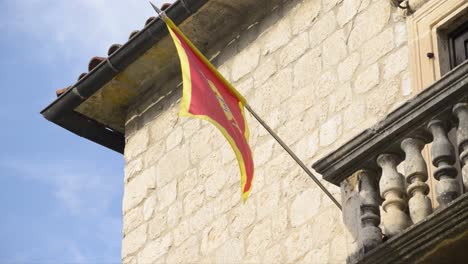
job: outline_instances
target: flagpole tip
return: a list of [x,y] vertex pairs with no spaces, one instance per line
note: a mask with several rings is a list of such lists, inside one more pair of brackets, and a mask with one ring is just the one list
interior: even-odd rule
[[155,5],[150,1],[149,2],[150,4],[157,13],[159,15],[161,15],[162,11]]

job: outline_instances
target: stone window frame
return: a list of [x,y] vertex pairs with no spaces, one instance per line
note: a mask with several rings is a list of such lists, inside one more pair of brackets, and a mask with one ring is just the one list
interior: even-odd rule
[[[407,19],[409,55],[409,64],[411,76],[412,88],[412,94],[415,96],[424,89],[442,77],[443,74],[449,71],[450,66],[447,35],[458,26],[462,15],[468,13],[468,2],[465,0],[430,0],[421,7]],[[427,161],[431,161],[429,149],[426,147],[423,152],[424,157]],[[428,181],[431,190],[434,190],[434,181],[431,176]],[[429,195],[435,207],[437,202],[432,191]],[[432,175],[434,167],[429,166],[429,175]]]

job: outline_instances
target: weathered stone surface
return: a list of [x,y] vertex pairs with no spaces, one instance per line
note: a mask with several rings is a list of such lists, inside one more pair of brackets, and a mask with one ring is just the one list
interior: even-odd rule
[[320,194],[318,189],[312,188],[314,189],[309,189],[297,195],[297,196],[291,205],[290,216],[290,220],[291,226],[295,227],[299,226],[303,224],[313,217],[319,212],[320,202]]
[[318,98],[322,98],[330,94],[336,90],[338,84],[337,75],[335,71],[333,70],[329,70],[329,71],[322,73],[319,79],[318,78],[318,83],[316,87],[316,91],[315,93]]
[[232,80],[235,81],[239,80],[239,79],[256,68],[259,62],[260,49],[259,49],[258,45],[253,44],[246,49],[235,57],[233,61],[232,70]]
[[[276,72],[277,68],[277,63],[274,56],[270,56],[260,63],[259,67],[254,71],[254,77],[255,83],[256,85],[260,85],[264,83],[267,80]],[[242,90],[236,86],[241,92]]]
[[263,222],[256,224],[248,236],[246,249],[248,254],[256,255],[260,252],[264,252],[265,250],[270,244],[272,240],[271,219],[267,218]]
[[156,186],[156,179],[153,167],[142,172],[140,175],[136,176],[125,186],[123,202],[123,211],[126,212],[130,209],[134,207],[142,201],[146,196],[148,191],[153,190]]
[[320,54],[313,50],[306,53],[299,59],[294,66],[294,86],[301,88],[308,86],[314,81],[315,81],[320,74],[322,67],[322,60],[319,56]]
[[196,233],[204,228],[210,224],[214,217],[213,210],[213,209],[209,207],[202,207],[201,209],[194,213],[194,215],[190,218],[189,223],[189,229],[192,234]]
[[281,19],[268,30],[261,38],[260,42],[262,45],[262,54],[265,55],[272,53],[281,47],[288,43],[291,38],[291,33],[290,24],[287,19]]
[[359,94],[365,93],[374,87],[378,84],[379,84],[379,69],[378,64],[373,64],[357,76],[357,78],[355,82],[354,83],[354,91]]
[[223,216],[214,221],[211,226],[207,227],[202,233],[201,252],[204,256],[210,253],[221,245],[228,240],[229,236],[228,230],[227,228],[228,222],[225,216]]
[[355,18],[354,25],[349,38],[349,44],[351,51],[353,51],[360,47],[363,43],[370,39],[382,30],[388,22],[390,17],[391,11],[391,5],[389,1],[374,1],[374,3],[365,11],[360,14]]
[[330,95],[329,108],[329,113],[332,114],[339,112],[345,108],[352,103],[353,96],[352,93],[351,85],[350,83],[346,83],[341,85],[337,88],[335,92]]
[[345,131],[348,130],[352,129],[358,126],[365,119],[366,111],[366,104],[364,100],[357,100],[352,103],[343,113],[343,126]]
[[138,262],[141,263],[151,263],[155,262],[162,256],[167,253],[172,244],[172,238],[171,234],[168,234],[164,236],[148,243],[145,246],[142,250],[138,255]]
[[139,159],[134,159],[134,160],[127,163],[126,162],[125,169],[125,176],[124,183],[126,183],[136,175],[141,172],[143,168],[143,164],[142,159],[138,158]]
[[304,226],[290,233],[290,234],[287,238],[284,243],[285,247],[286,258],[286,262],[289,263],[295,262],[297,260],[302,256],[306,254],[309,250],[313,248],[315,244],[314,241],[315,239],[310,225],[304,225]]
[[190,214],[199,208],[200,208],[203,203],[205,194],[204,193],[204,188],[202,185],[198,185],[190,191],[187,195],[184,200],[184,211],[186,215]]
[[[312,263],[345,263],[340,261],[336,262],[330,262],[329,259],[329,246],[327,245],[318,249],[314,249],[309,252],[300,262],[305,264]],[[346,249],[346,248],[347,247],[343,248]]]
[[362,64],[365,66],[369,65],[373,63],[386,54],[394,48],[393,31],[391,28],[389,28],[365,44],[363,45],[361,58],[362,60]]
[[263,259],[263,263],[267,263],[276,264],[284,263],[284,255],[283,257],[284,251],[279,243],[270,248],[266,250],[265,255]]
[[359,64],[360,60],[360,54],[356,52],[349,56],[342,62],[338,65],[338,76],[340,81],[342,82],[346,82],[352,79],[353,75],[357,68]]
[[190,166],[189,159],[188,150],[185,148],[177,147],[162,157],[158,163],[156,167],[157,175],[157,182],[158,186],[162,187],[174,179],[178,176],[186,172]]
[[279,58],[280,66],[283,67],[296,60],[309,48],[309,36],[306,34],[301,34],[289,42],[287,46],[284,47],[281,51],[279,55]]
[[321,146],[325,146],[329,145],[337,140],[337,138],[341,135],[342,131],[342,120],[341,115],[335,115],[335,116],[331,118],[323,124],[320,128],[320,144]]
[[166,261],[168,263],[174,264],[197,263],[200,254],[199,253],[199,240],[195,237],[197,236],[193,236],[188,239],[182,244],[178,247],[173,249],[168,253]]
[[166,208],[166,207],[170,205],[176,200],[177,196],[177,180],[173,180],[173,181],[169,183],[165,186],[160,188],[157,194],[159,203],[158,205],[160,209]]
[[124,234],[127,234],[138,226],[143,223],[142,211],[142,207],[140,206],[131,210],[126,213],[124,218],[123,219],[123,230]]
[[387,80],[394,77],[401,72],[408,68],[408,48],[409,47],[405,46],[391,54],[385,59],[384,63],[383,76],[385,80]]
[[182,141],[183,135],[183,129],[180,127],[178,127],[170,132],[166,140],[166,146],[167,150],[170,150],[176,146]]
[[396,100],[398,96],[399,86],[397,82],[391,81],[392,82],[385,83],[380,86],[372,91],[369,95],[367,99],[367,110],[376,116],[381,117],[385,115],[389,110]]
[[310,47],[314,47],[319,44],[325,39],[332,33],[335,31],[336,27],[336,23],[335,16],[334,12],[329,12],[320,18],[312,27],[309,32],[309,37]]
[[256,220],[256,204],[254,199],[250,198],[245,204],[239,206],[232,210],[229,216],[229,223],[230,233],[232,237],[237,237],[241,233]]
[[216,255],[215,259],[216,263],[220,264],[229,263],[241,263],[244,257],[244,244],[242,240],[235,238],[231,239],[225,243],[217,250],[216,251]]
[[157,199],[156,195],[150,195],[145,201],[143,205],[143,218],[145,221],[149,220],[152,216],[154,211],[155,211],[157,204]]
[[269,215],[276,210],[277,210],[278,205],[280,196],[280,186],[279,182],[278,182],[267,188],[264,188],[264,190],[258,194],[257,199],[257,219],[261,219]]
[[337,21],[341,28],[342,27],[347,23],[355,16],[359,9],[361,5],[362,0],[343,0],[343,4],[339,9],[337,15]]
[[159,212],[155,214],[155,215],[148,223],[148,238],[149,240],[153,240],[157,238],[161,235],[161,233],[167,229],[167,216],[165,212]]
[[136,133],[129,138],[125,145],[125,155],[124,155],[126,160],[129,161],[133,159],[137,156],[145,151],[149,143],[149,132],[147,127],[144,127],[136,132]]
[[321,5],[321,1],[303,1],[302,3],[295,7],[291,14],[291,18],[292,32],[294,35],[302,32],[310,27],[310,26],[317,17],[320,11]]
[[322,44],[323,48],[322,56],[324,69],[326,68],[334,66],[344,59],[347,55],[347,48],[345,35],[343,30],[339,30],[326,39]]
[[122,241],[122,258],[124,258],[131,254],[135,252],[140,248],[144,246],[146,239],[146,231],[147,227],[145,224],[141,225],[137,228],[129,233],[125,236],[124,237]]

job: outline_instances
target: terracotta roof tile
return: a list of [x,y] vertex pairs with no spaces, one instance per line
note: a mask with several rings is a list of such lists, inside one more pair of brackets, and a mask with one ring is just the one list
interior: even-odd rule
[[[88,72],[90,72],[91,71],[101,63],[107,59],[106,57],[101,57],[97,56],[92,58],[89,62],[88,67]],[[123,45],[119,44],[114,44],[109,47],[108,52],[108,56],[112,55],[115,52]],[[68,87],[56,90],[56,93],[57,97],[58,97],[64,93],[69,89],[72,87],[70,86]],[[152,22],[157,18],[155,17],[150,17],[145,21],[145,26]],[[169,3],[166,3],[161,6],[161,10],[165,10],[171,6],[173,4]],[[141,31],[137,30],[134,30],[129,36],[129,40]],[[89,73],[83,73],[79,75],[78,80],[82,79],[82,78],[88,74]]]

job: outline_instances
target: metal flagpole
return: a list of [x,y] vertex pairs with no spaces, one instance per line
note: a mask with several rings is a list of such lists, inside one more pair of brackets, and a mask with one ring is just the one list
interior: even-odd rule
[[268,132],[282,147],[295,161],[310,177],[322,190],[334,203],[341,211],[343,209],[342,208],[340,204],[333,196],[322,184],[299,158],[283,141],[257,114],[250,106],[251,105],[246,104],[245,106],[246,108],[254,117]]
[[[334,203],[341,211],[342,209],[340,204],[333,196],[320,182],[307,167],[297,156],[283,141],[256,113],[250,106],[251,105],[246,104],[245,107],[255,118],[269,133],[282,147],[296,162],[310,177]],[[159,16],[164,19],[166,15],[164,11],[162,11],[156,6],[151,2],[150,3]]]

